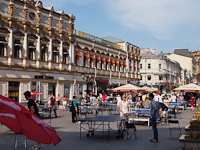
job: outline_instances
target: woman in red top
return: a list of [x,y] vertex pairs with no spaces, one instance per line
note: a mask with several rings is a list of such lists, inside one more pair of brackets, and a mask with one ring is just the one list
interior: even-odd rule
[[195,99],[194,96],[192,96],[191,101],[192,112],[193,110],[194,112],[194,103]]

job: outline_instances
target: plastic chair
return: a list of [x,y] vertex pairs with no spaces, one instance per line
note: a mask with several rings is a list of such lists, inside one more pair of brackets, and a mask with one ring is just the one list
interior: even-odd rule
[[172,130],[176,130],[179,131],[181,137],[181,132],[182,128],[180,127],[179,122],[178,120],[168,120],[169,129],[171,138],[173,138],[172,134]]
[[[14,148],[16,149],[18,146],[18,135],[20,134],[24,134],[20,132],[21,133],[15,134],[15,139]],[[24,135],[24,142],[23,143],[25,148],[27,148],[27,139]]]
[[[137,139],[136,133],[136,129],[134,121],[134,119],[130,119],[130,117],[126,123],[125,138],[124,136],[125,141],[128,137],[131,137],[132,141],[134,138]],[[132,129],[132,134],[129,135],[129,131],[131,131]]]

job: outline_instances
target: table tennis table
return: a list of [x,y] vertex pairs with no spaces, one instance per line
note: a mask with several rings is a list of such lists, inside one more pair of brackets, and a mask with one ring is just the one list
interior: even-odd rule
[[[87,136],[89,137],[90,132],[92,136],[94,135],[95,131],[100,130],[101,125],[103,128],[103,134],[105,130],[105,128],[103,127],[107,126],[107,137],[109,142],[110,136],[110,132],[112,131],[118,135],[116,136],[120,136],[123,134],[120,134],[121,132],[120,133],[111,128],[110,124],[112,123],[110,122],[115,122],[124,121],[125,119],[125,117],[121,117],[118,115],[112,115],[102,116],[102,115],[100,116],[96,115],[98,116],[83,118],[79,118],[78,121],[80,121],[80,140],[81,138],[82,129],[83,129],[87,131]],[[82,124],[86,124],[87,126],[87,128],[82,126],[84,125]]]
[[100,107],[88,106],[79,106],[79,109],[81,113],[84,112],[85,112],[85,115],[95,110],[95,111],[99,111],[100,109]]
[[133,114],[139,114],[143,115],[141,119],[140,115],[138,118],[135,118],[135,116],[132,118],[129,119],[133,119],[135,121],[141,121],[148,122],[148,126],[150,126],[150,109],[143,109],[135,108],[131,108],[131,109],[130,113]]
[[116,114],[118,109],[119,109],[117,105],[118,104],[109,104],[107,105],[101,105],[100,107],[103,114],[103,111],[107,111],[109,114],[113,114],[111,113],[112,111]]
[[175,102],[169,103],[169,106],[167,107],[174,108],[175,107],[179,109],[180,107],[183,111],[187,106],[187,102],[185,101],[181,101],[183,102]]

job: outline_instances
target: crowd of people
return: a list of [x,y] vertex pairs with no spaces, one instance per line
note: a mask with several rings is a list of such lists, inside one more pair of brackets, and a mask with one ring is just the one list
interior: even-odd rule
[[[156,94],[150,93],[141,93],[136,95],[135,93],[128,93],[125,95],[121,95],[121,93],[112,93],[108,95],[108,94],[104,93],[100,93],[97,95],[93,92],[86,93],[88,92],[86,91],[83,93],[80,92],[76,97],[75,93],[72,100],[67,100],[67,97],[64,95],[60,96],[59,93],[56,98],[52,93],[48,97],[48,105],[51,113],[52,109],[54,111],[55,115],[55,117],[57,117],[56,110],[56,103],[58,108],[60,107],[62,101],[62,109],[63,111],[68,107],[70,106],[70,111],[72,115],[72,122],[75,123],[78,121],[77,117],[80,113],[79,106],[83,105],[87,105],[91,107],[97,107],[101,105],[107,105],[108,102],[116,104],[118,109],[120,113],[120,117],[127,116],[130,114],[131,107],[137,109],[150,109],[150,117],[152,126],[154,133],[154,138],[150,141],[153,142],[158,142],[158,134],[156,120],[159,119],[164,118],[165,123],[166,121],[166,113],[168,109],[170,102],[182,102],[190,100],[191,108],[192,111],[194,111],[194,108],[197,102],[196,101],[197,97],[193,95],[187,96],[189,95],[177,94],[173,93],[170,95],[160,95],[160,93],[154,93]],[[26,92],[24,94],[29,101],[28,105],[29,109],[37,115],[38,115],[37,110],[35,106],[40,105],[39,101],[37,99],[35,105],[32,100],[32,98],[30,101],[28,97],[30,93]],[[94,109],[91,113],[95,114],[98,112]],[[37,143],[37,148],[40,148],[40,143]],[[120,127],[122,122],[119,122],[119,127]],[[137,119],[139,116],[139,114],[136,114]]]

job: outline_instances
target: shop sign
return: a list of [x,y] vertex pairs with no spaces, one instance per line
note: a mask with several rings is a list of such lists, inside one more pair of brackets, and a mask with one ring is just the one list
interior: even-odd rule
[[115,43],[113,43],[109,41],[103,39],[89,34],[79,31],[78,32],[78,36],[80,36],[92,41],[94,41],[98,43],[100,43],[104,45],[110,45],[108,46],[116,48],[121,49],[121,46]]
[[109,83],[109,80],[104,79],[100,78],[100,83]]
[[9,97],[18,97],[18,92],[9,92]]
[[162,82],[159,84],[163,85],[167,85],[167,82]]
[[54,77],[53,76],[49,76],[39,75],[35,75],[34,78],[37,79],[54,79]]

